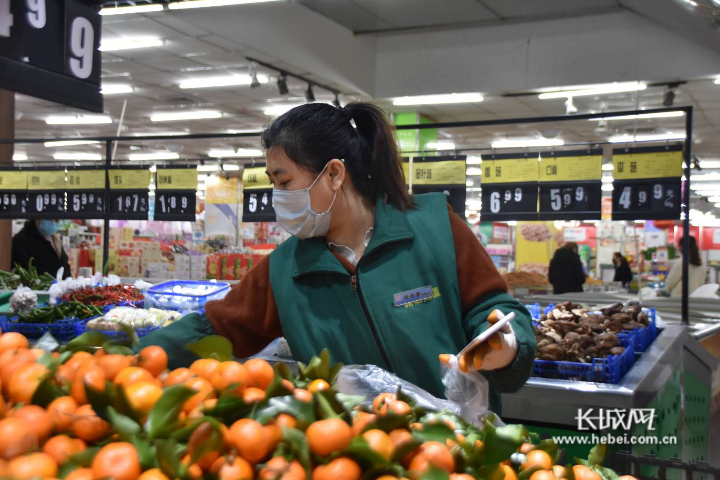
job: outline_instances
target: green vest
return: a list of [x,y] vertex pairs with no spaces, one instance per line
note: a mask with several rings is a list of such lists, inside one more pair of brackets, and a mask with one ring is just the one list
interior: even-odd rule
[[[474,333],[463,329],[461,301],[457,278],[455,251],[445,194],[415,195],[416,209],[401,212],[381,201],[377,204],[372,238],[357,266],[356,276],[352,277],[327,247],[324,238],[298,239],[294,237],[281,244],[270,256],[270,280],[284,334],[296,359],[305,363],[324,348],[329,349],[333,361],[348,364],[373,364],[384,368],[442,398],[444,391],[440,375],[439,353],[458,353],[467,343]],[[397,305],[394,295],[402,293],[399,302],[412,301],[419,292],[421,300],[407,306]],[[424,297],[428,291],[432,292],[429,299]]]

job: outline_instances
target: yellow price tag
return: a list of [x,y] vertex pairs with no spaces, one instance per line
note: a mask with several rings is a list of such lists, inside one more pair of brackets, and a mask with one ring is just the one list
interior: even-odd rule
[[[466,180],[466,165],[465,160],[447,160],[434,162],[418,161],[413,161],[413,168],[412,179],[413,185],[444,185],[465,184]],[[403,162],[403,169],[407,184],[410,181],[409,162]]]
[[683,155],[682,151],[661,151],[663,152],[619,154],[613,154],[613,179],[620,180],[657,178],[682,177],[682,167]]
[[538,167],[539,163],[537,158],[513,158],[509,159],[489,160],[483,159],[482,168],[482,183],[489,184],[521,183],[526,182],[537,182],[539,177],[538,174]]
[[157,190],[196,190],[198,185],[198,178],[197,169],[193,168],[187,168],[183,169],[157,169]]
[[66,187],[68,190],[72,190],[105,189],[105,180],[106,170],[68,170]]
[[27,190],[27,171],[17,171],[5,170],[0,172],[0,190]]
[[28,174],[27,186],[28,190],[65,190],[65,174],[64,170],[55,170],[53,171],[29,171]]
[[118,169],[109,171],[110,189],[113,190],[143,190],[148,188],[150,184],[151,172],[147,169]]
[[584,156],[550,157],[541,157],[539,172],[539,182],[576,181],[602,180],[602,155],[586,155]]
[[272,188],[269,178],[265,172],[266,168],[264,167],[255,167],[251,168],[245,168],[242,177],[244,189],[263,189]]

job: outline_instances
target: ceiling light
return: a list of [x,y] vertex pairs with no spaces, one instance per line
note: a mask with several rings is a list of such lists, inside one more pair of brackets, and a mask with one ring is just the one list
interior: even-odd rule
[[278,90],[280,95],[285,95],[289,93],[288,87],[287,86],[286,75],[282,72],[277,79],[277,84]]
[[54,116],[50,116],[46,118],[46,124],[53,125],[91,124],[107,124],[112,123],[112,118],[108,115],[58,115]]
[[200,172],[214,172],[219,170],[220,169],[219,165],[198,165],[196,169]]
[[602,176],[601,179],[602,183],[612,183],[613,181],[613,177],[611,176]]
[[270,2],[278,0],[188,0],[186,1],[169,3],[168,8],[172,10],[185,9],[202,8],[213,7],[228,6],[246,4]]
[[80,161],[84,160],[89,161],[99,161],[103,159],[102,155],[93,153],[76,153],[63,152],[59,153],[56,153],[52,156],[55,160]]
[[103,39],[101,42],[99,50],[102,51],[115,51],[154,47],[161,46],[165,43],[163,39],[152,37],[121,37],[123,38]]
[[215,110],[185,110],[187,111],[182,111],[162,113],[154,114],[150,116],[150,120],[154,122],[190,120],[207,119],[219,118],[222,117],[222,113]]
[[720,160],[701,160],[699,164],[700,168],[703,169],[716,169],[720,168]]
[[712,203],[716,203],[720,202],[720,196],[713,196],[707,198],[708,202]]
[[28,160],[28,158],[27,154],[23,153],[14,153],[13,156],[13,161],[23,161]]
[[466,180],[466,187],[472,187],[474,186],[474,182],[472,180],[468,180],[467,182]]
[[468,103],[482,102],[484,99],[482,95],[478,93],[454,93],[452,94],[426,95],[401,97],[393,99],[393,105],[398,106],[427,105],[447,104]]
[[685,2],[694,7],[696,7],[699,5],[693,0],[684,0]]
[[149,152],[151,153],[146,153],[130,154],[128,157],[129,160],[134,161],[161,160],[172,160],[179,159],[179,154],[172,152]]
[[[215,87],[234,86],[243,85],[252,85],[253,79],[250,75],[241,74],[243,75],[235,75],[215,77],[210,77],[193,79],[181,82],[178,86],[181,89],[210,88]],[[254,78],[261,83],[267,83],[270,79],[264,75],[256,75]]]
[[482,164],[482,160],[481,156],[468,156],[466,160],[466,164],[469,165],[478,165]]
[[224,164],[223,166],[223,170],[226,171],[239,171],[241,167],[239,166],[241,165]]
[[147,5],[130,6],[118,7],[105,7],[100,10],[100,16],[117,15],[137,13],[143,13],[154,12],[163,10],[163,5],[159,4],[151,4]]
[[44,142],[44,147],[58,147],[69,146],[80,145],[97,144],[101,143],[99,141],[87,140],[70,140],[68,141],[52,141]]
[[134,92],[134,86],[127,84],[102,84],[100,93],[104,95],[110,95],[117,94],[130,93]]
[[233,134],[237,134],[248,133],[258,134],[262,133],[263,129],[254,128],[256,129],[229,129],[225,130],[225,133]]
[[711,173],[693,175],[692,178],[693,182],[719,181],[720,181],[720,173],[718,172],[709,172]]
[[634,223],[639,224],[644,224],[647,222],[644,220],[634,220]]
[[466,172],[466,175],[471,176],[478,176],[482,175],[482,170],[479,168],[468,168]]
[[208,155],[213,158],[243,158],[263,156],[262,150],[256,149],[245,149],[241,148],[236,151],[232,149],[214,149],[209,151]]
[[513,148],[536,147],[559,146],[564,145],[564,141],[559,139],[553,139],[537,138],[535,139],[525,139],[513,140],[505,139],[492,142],[492,148]]
[[602,184],[601,189],[603,191],[613,191],[613,187],[612,183],[604,183],[606,184]]
[[615,168],[614,167],[612,163],[607,163],[602,165],[602,170],[605,171],[611,171]]
[[340,100],[339,98],[339,94],[337,93],[335,93],[335,97],[333,103],[334,106],[338,108],[342,107],[341,106]]
[[714,80],[714,84],[720,84],[720,78],[718,78]]
[[720,183],[691,183],[690,189],[693,190],[703,190],[720,189]]
[[[157,169],[156,165],[152,165],[149,169],[149,170],[151,173],[155,173],[157,170]],[[151,179],[152,181],[152,178]]]
[[647,89],[647,85],[639,82],[632,82],[630,83],[616,83],[580,89],[568,90],[563,90],[541,93],[537,98],[544,99],[549,99],[573,97],[617,93],[636,91]]
[[661,118],[667,118],[684,116],[686,112],[682,111],[673,111],[669,112],[660,112],[643,114],[627,115],[611,117],[607,117],[590,119],[590,121],[602,121],[625,120],[638,119]]
[[455,150],[455,144],[451,142],[430,142],[426,144],[426,149],[443,150]]
[[685,140],[686,136],[685,133],[675,133],[667,132],[669,133],[655,134],[648,134],[632,136],[633,135],[626,134],[610,137],[608,142],[613,143],[635,142],[656,141],[679,140]]
[[268,107],[264,109],[264,114],[270,116],[279,116],[298,106],[294,104],[292,105],[275,105]]
[[305,93],[305,97],[307,102],[313,102],[315,101],[315,97],[314,93],[312,89],[312,84],[309,83],[307,89]]
[[159,136],[180,136],[187,135],[190,133],[187,131],[161,131],[157,132],[142,132],[132,133],[132,136],[138,137]]

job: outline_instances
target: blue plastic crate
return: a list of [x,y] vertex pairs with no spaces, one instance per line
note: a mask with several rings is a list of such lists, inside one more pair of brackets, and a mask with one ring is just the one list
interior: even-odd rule
[[532,319],[539,319],[541,309],[539,303],[537,303],[533,305],[526,304],[525,307],[530,313]]
[[[183,312],[199,312],[203,310],[206,302],[212,300],[218,300],[224,298],[230,290],[230,284],[223,282],[173,280],[154,285],[145,291],[145,308],[156,308],[168,310],[175,310]],[[197,295],[182,293],[177,293],[172,290],[178,287],[202,287],[209,288],[206,293]]]
[[640,327],[628,332],[633,338],[635,352],[640,353],[645,352],[657,337],[658,333],[656,323],[656,312],[654,308],[649,310],[648,314],[649,320],[649,325],[645,327]]
[[5,316],[0,316],[0,329],[4,332],[15,332],[20,333],[30,339],[37,339],[41,337],[46,333],[49,333],[58,340],[62,341],[66,341],[76,337],[77,326],[85,323],[87,320],[67,319],[48,324],[25,323],[17,322],[19,318],[17,316],[9,318]]
[[593,359],[592,363],[583,363],[577,362],[534,360],[532,376],[546,378],[614,384],[618,384],[623,377],[635,362],[634,344],[630,335],[618,335],[620,345],[626,348],[622,355],[613,355],[606,358],[599,358]]
[[[102,330],[88,329],[85,322],[77,322],[74,326],[75,329],[74,336],[79,336],[88,331],[100,333],[107,336],[112,339],[126,339],[127,337],[126,333],[122,331],[106,331]],[[141,338],[154,331],[159,329],[163,327],[143,327],[135,330],[138,337]]]

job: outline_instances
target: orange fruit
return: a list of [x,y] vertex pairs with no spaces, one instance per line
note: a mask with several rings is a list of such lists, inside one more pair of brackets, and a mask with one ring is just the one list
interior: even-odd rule
[[508,465],[503,464],[505,465],[500,465],[501,470],[504,474],[503,480],[518,480],[518,477],[516,472]]
[[[381,476],[376,478],[375,480],[399,480],[398,477],[391,475],[383,475]],[[453,480],[452,473],[450,479],[451,480]]]
[[93,443],[103,438],[109,434],[111,430],[111,425],[97,415],[90,405],[82,405],[75,411],[75,418],[72,424],[72,432],[74,436],[88,443]]
[[523,470],[529,467],[533,466],[537,466],[544,470],[551,470],[553,466],[553,462],[552,459],[548,453],[542,450],[532,450],[526,454],[526,461],[523,462],[520,469]]
[[46,410],[39,406],[35,405],[26,405],[14,411],[12,416],[21,420],[35,433],[40,443],[42,443],[49,438],[53,430],[53,421],[51,416]]
[[187,380],[197,375],[196,373],[187,368],[182,367],[174,370],[169,373],[163,383],[164,386],[166,387],[183,383]]
[[147,370],[143,368],[134,366],[130,366],[123,369],[118,373],[114,380],[115,385],[122,385],[126,387],[133,383],[144,381],[153,382],[155,377]]
[[74,439],[64,435],[57,435],[48,440],[43,447],[43,452],[49,455],[60,465],[66,462],[68,458],[86,449],[86,445],[81,439]]
[[360,480],[362,473],[360,466],[353,460],[346,458],[338,458],[325,465],[317,466],[313,472],[312,480]]
[[402,429],[396,429],[389,432],[389,437],[392,443],[394,449],[403,444],[411,440],[412,440],[412,434],[408,430]]
[[111,443],[103,447],[97,454],[93,460],[91,467],[95,478],[111,478],[114,480],[135,480],[141,475],[141,468],[138,454],[136,449],[132,444],[125,442],[120,442],[116,443]]
[[203,377],[193,377],[185,381],[185,386],[198,392],[186,401],[183,406],[183,410],[186,414],[190,412],[196,407],[201,404],[204,400],[215,398],[215,394],[211,383]]
[[51,477],[56,477],[58,473],[58,466],[56,461],[49,455],[45,453],[31,453],[31,454],[20,456],[15,458],[9,462],[9,468],[11,476],[16,479],[30,479],[34,477],[46,478]]
[[520,448],[518,449],[519,453],[526,454],[533,450],[536,447],[532,444],[527,442],[522,444]]
[[238,362],[232,361],[220,362],[210,381],[213,386],[217,391],[222,392],[226,391],[230,386],[236,385],[231,392],[236,394],[241,395],[247,386],[248,380],[248,375],[243,365]]
[[130,357],[120,354],[111,354],[103,356],[97,360],[97,364],[104,372],[106,377],[109,381],[113,381],[115,379],[119,372],[126,368],[131,366],[131,361]]
[[211,359],[199,359],[192,363],[189,369],[197,375],[204,378],[209,381],[210,381],[218,369],[220,364],[219,360]]
[[[187,450],[188,454],[192,458],[199,447],[208,441],[212,436],[215,430],[213,426],[207,422],[199,425],[192,433],[188,441]],[[216,451],[211,451],[203,455],[200,459],[196,460],[196,464],[206,471],[220,456],[220,452]]]
[[243,364],[248,376],[248,386],[258,388],[265,390],[270,385],[274,378],[275,373],[273,367],[266,361],[262,359],[250,359]]
[[365,412],[359,411],[353,416],[353,420],[352,431],[354,436],[358,436],[361,435],[368,425],[376,421],[378,417],[374,414],[372,414]]
[[450,473],[454,472],[455,464],[453,456],[445,445],[439,442],[433,441],[423,443],[419,448],[418,446],[417,453],[411,461],[408,470],[417,478],[428,469],[431,464]]
[[412,410],[411,409],[410,405],[403,401],[396,400],[387,402],[380,407],[380,413],[383,414],[388,413],[386,412],[391,411],[398,415],[404,416],[410,414]]
[[188,476],[193,480],[199,480],[203,477],[203,472],[199,465],[195,463],[191,465],[189,465],[191,458],[189,455],[185,455],[181,460],[181,464],[188,467]]
[[297,422],[295,418],[288,414],[282,413],[275,419],[275,424],[282,429],[282,427],[295,428]]
[[9,380],[8,393],[11,400],[16,403],[30,403],[31,399],[40,383],[49,372],[45,366],[35,363],[29,363],[19,367]]
[[573,468],[573,472],[576,480],[602,480],[602,476],[592,470],[588,467],[583,465],[574,465]]
[[75,376],[75,371],[72,370],[72,368],[65,365],[60,365],[56,371],[56,381],[60,384],[70,384]]
[[64,480],[94,480],[93,471],[89,468],[80,468],[71,472]]
[[283,457],[275,457],[268,461],[265,466],[260,470],[258,478],[260,480],[307,480],[306,472],[297,460],[289,462]]
[[88,362],[92,363],[94,360],[93,355],[87,352],[81,351],[77,351],[63,364],[69,367],[72,371],[76,372],[83,363]]
[[198,418],[203,416],[206,410],[210,410],[214,408],[217,404],[217,398],[210,398],[212,399],[207,399],[202,402],[192,409],[187,415],[190,418]]
[[253,466],[240,456],[235,456],[230,463],[226,457],[221,457],[216,460],[215,461],[210,468],[210,472],[217,476],[218,480],[250,480],[254,478]]
[[556,477],[552,471],[548,470],[539,470],[535,472],[530,476],[530,480],[557,480]]
[[631,475],[623,475],[618,478],[618,480],[638,480],[637,478]]
[[258,388],[253,387],[249,387],[244,390],[242,395],[244,402],[249,404],[259,402],[265,400],[265,391]]
[[90,388],[98,392],[103,392],[105,389],[105,384],[106,378],[104,370],[100,367],[94,364],[87,363],[82,365],[78,370],[71,384],[71,395],[80,405],[88,403],[86,388]]
[[296,399],[304,403],[308,403],[312,401],[312,394],[307,390],[298,388],[294,390],[294,395]]
[[154,405],[163,393],[162,388],[153,382],[142,381],[133,383],[125,387],[125,391],[126,397],[131,407],[137,411],[143,413],[149,413]]
[[471,475],[463,473],[451,473],[449,477],[449,480],[475,480],[475,478]]
[[31,428],[23,421],[13,417],[0,420],[0,455],[3,459],[8,460],[26,453],[30,451],[38,446],[38,438]]
[[[554,465],[552,469],[554,476],[559,479],[562,478],[565,474],[565,467],[564,467],[560,465]],[[631,478],[629,479],[625,479],[628,480],[634,480]]]
[[377,395],[373,401],[373,411],[376,413],[385,413],[380,411],[383,405],[392,401],[395,401],[397,398],[395,394],[386,392],[381,394]]
[[19,333],[13,332],[8,332],[0,335],[0,354],[8,350],[15,350],[25,348],[29,348],[29,343],[26,337]]
[[377,429],[371,429],[362,434],[363,438],[367,441],[371,448],[373,450],[384,458],[389,460],[393,451],[393,443],[388,434],[381,430]]
[[33,356],[26,348],[21,350],[9,350],[0,355],[0,382],[5,387],[5,391],[9,387],[9,383],[12,376],[19,368],[21,366],[35,361]]
[[291,392],[294,392],[295,388],[295,386],[290,381],[286,379],[282,379],[281,381],[281,385],[286,389]]
[[66,432],[70,430],[73,422],[74,414],[78,407],[77,403],[71,396],[63,396],[52,401],[47,408],[47,412],[50,416],[53,424],[53,431],[56,433]]
[[348,446],[352,438],[352,429],[344,420],[334,418],[314,422],[306,429],[306,435],[310,449],[312,452],[322,456],[327,456],[336,451],[343,449]]
[[138,480],[170,480],[159,468],[155,468],[146,471],[141,474]]
[[168,361],[168,356],[162,347],[156,346],[149,346],[142,349],[139,353],[137,357],[138,366],[146,369],[155,376],[157,376],[167,369]]
[[270,452],[268,446],[268,439],[264,427],[257,421],[250,419],[240,419],[234,423],[230,428],[229,435],[231,441],[242,457],[254,464],[258,463],[266,457]]
[[329,383],[327,381],[320,379],[316,379],[309,384],[308,389],[311,393],[315,393],[327,390],[331,388]]

